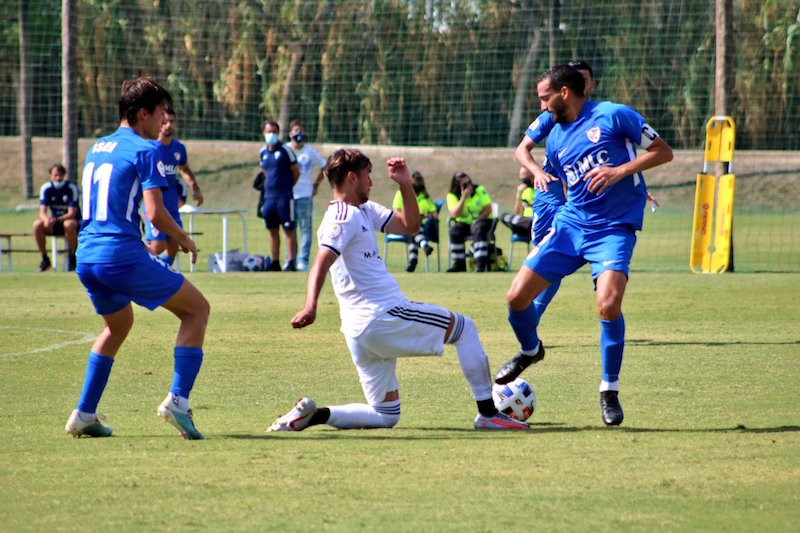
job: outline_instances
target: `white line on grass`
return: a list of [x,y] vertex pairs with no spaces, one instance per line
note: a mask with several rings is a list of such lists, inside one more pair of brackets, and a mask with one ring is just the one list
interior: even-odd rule
[[[83,333],[77,332],[83,336],[78,339],[42,347],[34,348],[30,350],[22,352],[18,352],[0,353],[0,358],[5,357],[28,355],[58,350],[69,346],[81,344],[92,343],[97,339],[97,334],[93,333]],[[5,326],[0,326],[0,329],[27,330],[42,333],[42,328]],[[58,333],[75,334],[76,332],[67,330],[49,329],[46,332]]]

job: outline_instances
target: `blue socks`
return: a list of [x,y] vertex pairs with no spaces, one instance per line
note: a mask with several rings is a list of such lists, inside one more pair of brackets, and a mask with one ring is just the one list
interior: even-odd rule
[[170,390],[171,393],[182,397],[188,399],[196,378],[201,366],[203,357],[203,348],[185,347],[176,346],[174,350],[174,371],[172,384]]
[[509,308],[508,320],[520,344],[522,353],[528,353],[533,354],[539,345],[539,339],[536,330],[539,320],[535,305],[532,302],[527,308],[521,311],[515,311]]
[[551,284],[536,297],[533,302],[536,309],[537,317],[537,328],[538,326],[538,322],[551,301],[560,287],[560,280]]
[[625,336],[625,324],[623,314],[616,319],[612,320],[600,320],[601,328],[600,342],[602,363],[602,381],[612,383],[619,381],[619,375],[622,362]]
[[94,352],[90,352],[88,359],[82,391],[79,401],[76,408],[83,413],[92,414],[96,413],[97,406],[105,388],[115,359],[98,354]]

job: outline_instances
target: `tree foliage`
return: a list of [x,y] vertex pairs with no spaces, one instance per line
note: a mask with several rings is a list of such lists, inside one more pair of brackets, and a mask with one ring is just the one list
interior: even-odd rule
[[[554,57],[564,61],[580,57],[592,63],[599,84],[594,97],[631,104],[678,149],[702,147],[705,120],[714,112],[714,0],[622,0],[614,3],[591,0],[200,0],[80,0],[78,23],[80,98],[79,135],[93,137],[116,126],[116,99],[122,79],[146,73],[163,80],[173,93],[185,138],[257,140],[265,117],[277,118],[285,129],[290,119],[301,118],[314,140],[341,143],[465,146],[503,146],[516,143],[530,119],[539,113],[534,82]],[[796,125],[800,111],[800,0],[735,0],[736,43],[735,94],[730,112],[737,124],[738,148],[798,149],[800,130]],[[34,73],[34,135],[60,135],[60,33],[58,0],[39,0],[32,9]],[[6,0],[0,7],[4,23],[0,36],[0,135],[18,134],[16,81],[19,69],[16,4]]]

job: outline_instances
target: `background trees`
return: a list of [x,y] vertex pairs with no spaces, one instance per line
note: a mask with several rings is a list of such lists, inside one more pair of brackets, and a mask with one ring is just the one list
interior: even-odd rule
[[[496,147],[516,143],[528,122],[539,112],[534,80],[552,62],[582,57],[594,66],[599,84],[595,97],[628,103],[643,113],[651,124],[677,148],[699,148],[703,143],[705,121],[713,112],[714,76],[714,0],[622,0],[612,3],[593,0],[369,0],[80,0],[78,4],[79,80],[79,135],[92,137],[108,131],[117,122],[116,97],[122,79],[146,72],[164,81],[174,95],[184,138],[257,140],[265,116],[276,117],[285,127],[292,118],[301,118],[315,141],[346,143]],[[735,98],[730,113],[737,121],[737,148],[790,149],[800,148],[800,68],[800,0],[738,0],[734,2],[737,45]],[[33,136],[60,136],[60,0],[41,0],[29,4]],[[0,3],[0,16],[6,21],[0,34],[0,135],[18,135],[19,32],[18,3]]]

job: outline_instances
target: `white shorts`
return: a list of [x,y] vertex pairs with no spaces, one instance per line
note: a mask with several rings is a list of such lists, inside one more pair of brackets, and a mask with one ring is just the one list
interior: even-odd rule
[[398,389],[396,373],[396,359],[400,357],[429,356],[441,356],[443,352],[445,337],[452,315],[450,311],[440,306],[414,302],[407,302],[402,305],[394,308],[373,320],[357,338],[345,336],[354,363],[357,369],[364,394],[368,404],[374,405],[383,401],[386,393]]

